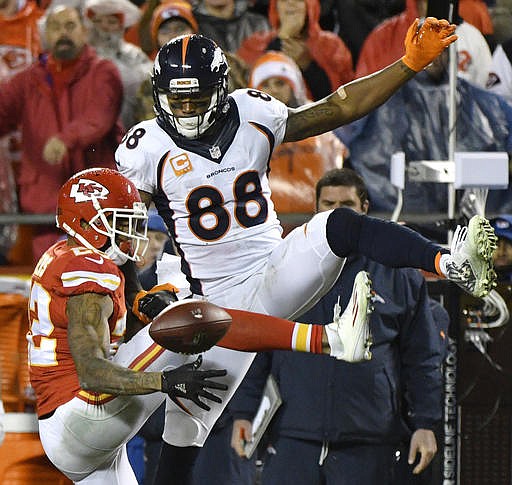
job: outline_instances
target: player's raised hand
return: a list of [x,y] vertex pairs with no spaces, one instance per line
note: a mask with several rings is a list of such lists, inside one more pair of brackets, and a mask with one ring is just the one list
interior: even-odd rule
[[458,38],[455,32],[456,26],[443,19],[439,20],[433,17],[427,17],[421,25],[418,18],[409,28],[404,42],[406,54],[401,60],[411,69],[418,72],[427,66],[448,46]]

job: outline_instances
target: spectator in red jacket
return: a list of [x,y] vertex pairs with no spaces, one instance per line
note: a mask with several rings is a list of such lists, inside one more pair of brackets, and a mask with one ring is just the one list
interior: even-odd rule
[[[87,45],[87,34],[80,12],[72,7],[60,5],[49,9],[42,22],[42,29],[47,53],[36,62],[0,85],[0,137],[19,126],[21,130],[23,141],[20,165],[17,176],[20,210],[27,213],[54,213],[58,189],[75,172],[93,166],[114,167],[114,151],[120,139],[120,126],[118,122],[123,92],[119,71],[110,61],[98,58],[93,49]],[[37,260],[42,254],[60,235],[53,226],[41,226],[32,240],[33,260]]]
[[[418,17],[424,17],[427,12],[427,0],[406,0],[406,8],[402,13],[385,20],[370,33],[363,44],[356,67],[356,77],[362,77],[374,72],[399,59],[405,52],[403,39],[411,22]],[[462,17],[457,17],[454,21],[457,25],[456,33],[458,37],[456,45],[458,64],[458,75],[475,84],[484,87],[486,83],[491,64],[491,51],[481,31],[462,15],[462,5],[467,2],[460,1],[459,13]],[[464,9],[465,14],[469,20],[475,18]],[[476,0],[468,3],[478,4]]]
[[319,23],[320,11],[320,0],[270,0],[269,9],[269,20],[272,30],[267,32],[256,32],[244,41],[237,53],[244,61],[251,65],[265,52],[270,50],[281,51],[293,59],[300,68],[313,99],[318,100],[326,96],[340,85],[351,81],[354,77],[351,54],[348,48],[340,38],[333,32],[322,30]]

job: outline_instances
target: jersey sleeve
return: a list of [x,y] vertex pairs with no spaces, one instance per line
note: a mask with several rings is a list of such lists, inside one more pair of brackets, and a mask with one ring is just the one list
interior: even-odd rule
[[142,122],[134,126],[127,132],[115,153],[115,157],[118,171],[134,183],[138,190],[142,190],[151,194],[155,192],[156,183],[155,172],[153,168],[155,161],[160,159],[159,153],[155,153],[155,148],[160,146],[160,143],[155,143],[154,130],[160,129],[154,124],[150,122]]
[[273,147],[276,147],[282,143],[286,132],[286,127],[288,116],[288,107],[283,103],[274,98],[268,94],[255,89],[239,89],[230,94],[237,104],[242,121],[246,121],[250,123],[256,123],[263,126],[273,134],[275,142]]
[[73,296],[88,293],[94,293],[108,295],[114,295],[124,283],[124,281],[120,271],[113,261],[97,253],[85,255],[78,255],[69,259],[63,267],[60,277],[60,284],[56,291],[60,296]]

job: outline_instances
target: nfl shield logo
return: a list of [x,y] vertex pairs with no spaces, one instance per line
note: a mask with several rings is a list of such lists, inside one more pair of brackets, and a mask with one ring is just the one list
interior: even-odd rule
[[217,159],[221,157],[221,151],[219,147],[218,146],[214,146],[210,148],[209,151],[210,154],[213,159]]

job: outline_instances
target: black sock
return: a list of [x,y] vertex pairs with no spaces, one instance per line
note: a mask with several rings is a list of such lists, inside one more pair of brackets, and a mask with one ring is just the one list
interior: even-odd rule
[[192,485],[192,473],[195,462],[201,448],[192,446],[186,447],[177,447],[164,442],[162,446],[160,461],[155,480],[154,485]]
[[436,255],[440,252],[445,254],[449,251],[432,242],[413,230],[395,223],[359,214],[348,208],[336,209],[329,215],[326,226],[327,240],[334,254],[341,257],[346,257],[352,254],[361,254],[377,262],[390,267],[410,267],[422,269],[433,273],[437,273],[435,266]]

